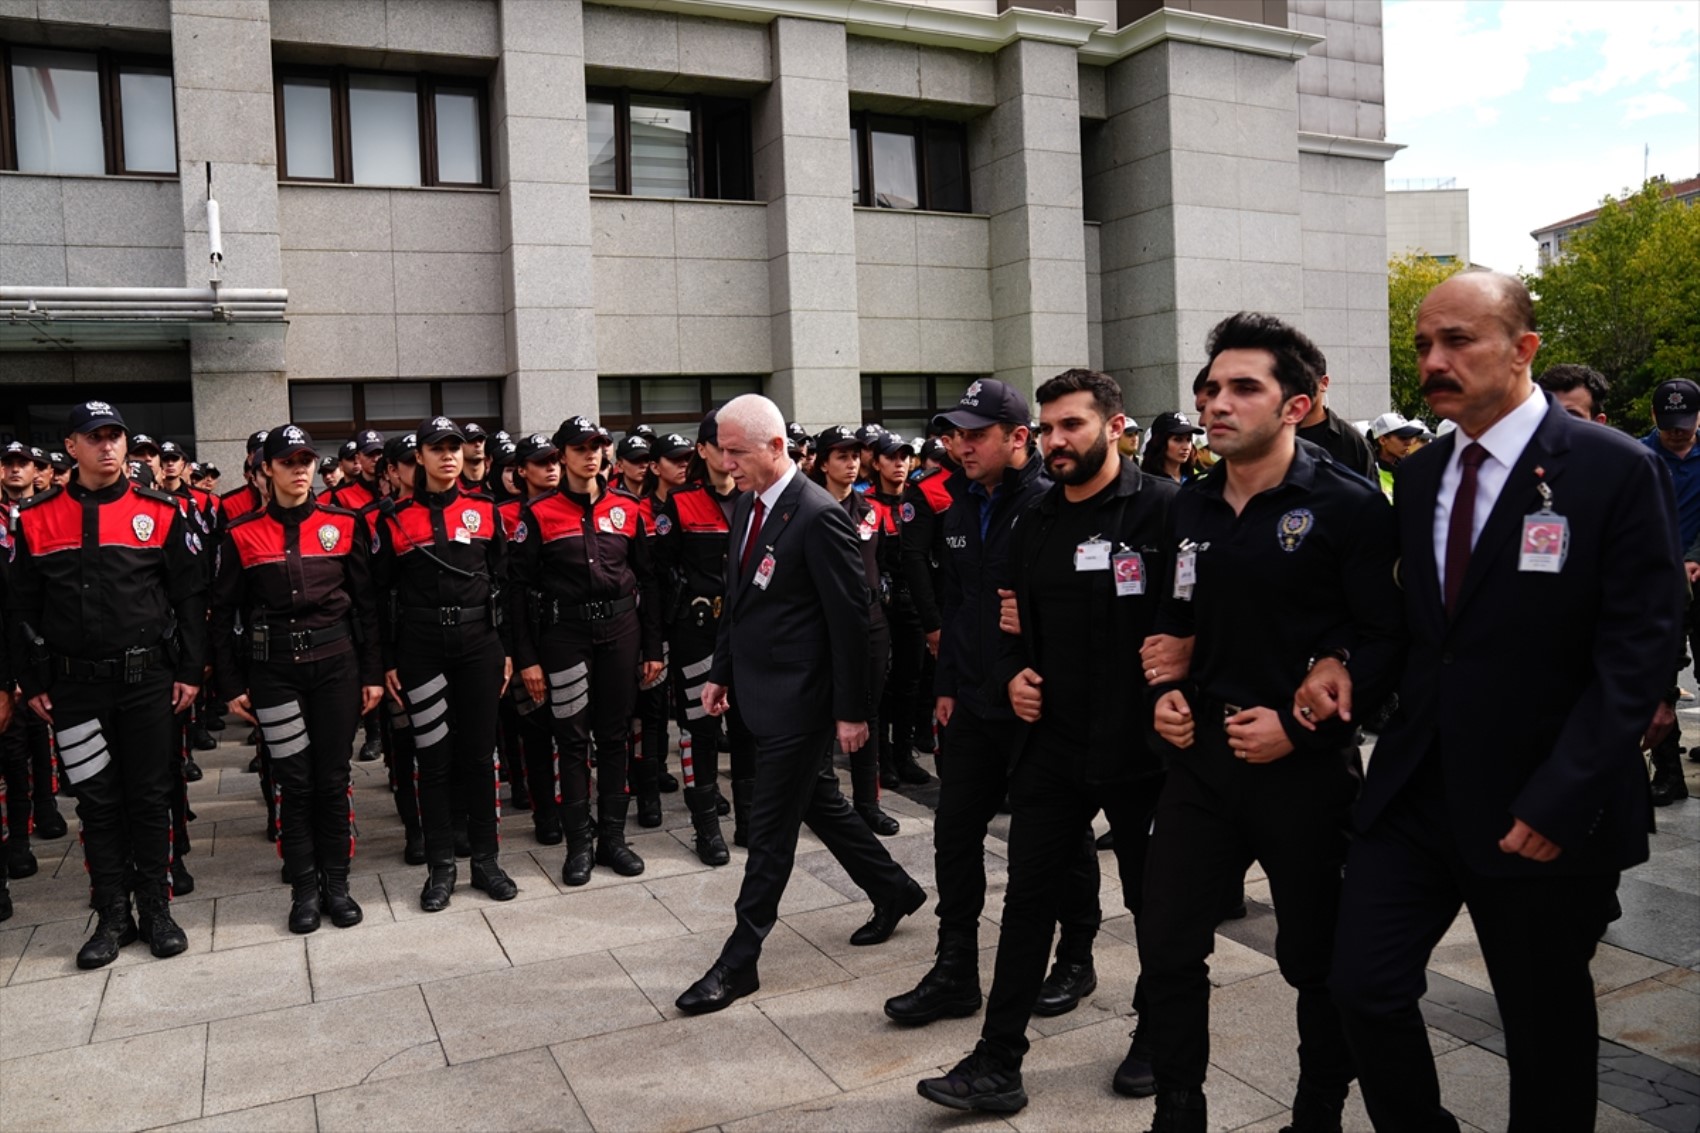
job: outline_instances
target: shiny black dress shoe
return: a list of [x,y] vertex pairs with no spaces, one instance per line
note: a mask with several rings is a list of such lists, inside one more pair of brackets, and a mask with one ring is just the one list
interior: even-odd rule
[[678,998],[675,1005],[686,1014],[696,1015],[719,1011],[760,988],[759,979],[755,967],[735,970],[717,962],[697,981]]
[[849,943],[854,946],[867,946],[880,944],[889,939],[900,920],[921,908],[926,903],[926,892],[911,879],[907,887],[898,898],[888,904],[876,904],[869,920],[852,934]]

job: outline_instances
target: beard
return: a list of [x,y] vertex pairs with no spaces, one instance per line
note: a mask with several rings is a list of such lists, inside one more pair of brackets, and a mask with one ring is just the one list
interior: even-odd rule
[[[1052,479],[1067,486],[1075,486],[1087,483],[1097,476],[1104,466],[1108,457],[1109,444],[1107,431],[1101,431],[1090,447],[1083,453],[1077,453],[1070,449],[1058,450],[1046,457],[1046,468]],[[1072,468],[1066,472],[1059,472],[1055,463],[1058,458],[1073,460]]]

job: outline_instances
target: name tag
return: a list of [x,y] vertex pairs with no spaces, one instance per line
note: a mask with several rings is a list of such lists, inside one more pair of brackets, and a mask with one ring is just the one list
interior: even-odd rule
[[1110,544],[1102,541],[1095,540],[1077,545],[1074,554],[1074,568],[1077,572],[1110,570],[1111,566]]
[[1559,573],[1567,559],[1569,538],[1568,521],[1565,516],[1543,511],[1526,517],[1523,525],[1518,569],[1522,572],[1547,573]]
[[1116,592],[1117,596],[1140,596],[1146,594],[1146,582],[1142,555],[1137,552],[1126,552],[1113,556],[1113,567]]
[[457,528],[452,537],[454,542],[462,544],[470,544],[471,540],[471,536],[465,528]]
[[1177,556],[1173,596],[1178,600],[1188,601],[1192,600],[1197,574],[1197,550],[1183,550]]
[[770,553],[765,555],[759,563],[752,580],[753,584],[760,589],[765,590],[771,581],[775,567],[775,560],[773,555]]

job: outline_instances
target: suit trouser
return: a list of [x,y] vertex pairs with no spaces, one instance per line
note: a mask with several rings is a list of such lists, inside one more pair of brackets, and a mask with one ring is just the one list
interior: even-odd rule
[[830,759],[835,729],[829,725],[812,732],[794,735],[757,737],[746,871],[735,906],[737,923],[722,951],[719,961],[737,970],[756,963],[763,942],[777,920],[778,907],[794,865],[800,826],[805,822],[851,877],[877,903],[894,901],[911,881],[841,794]]
[[[934,857],[939,897],[936,910],[941,943],[949,940],[977,948],[978,925],[986,900],[985,841],[989,827],[1009,793],[1009,753],[1013,723],[983,719],[958,705],[942,736],[937,765],[940,781],[939,802],[934,818]],[[1076,858],[1059,885],[1058,914],[1062,927],[1056,958],[1071,963],[1088,963],[1101,919],[1099,900],[1099,866],[1096,854]]]
[[297,664],[288,661],[251,663],[248,673],[250,703],[269,750],[279,794],[280,851],[291,879],[306,878],[323,869],[346,867],[353,850],[350,757],[361,709],[360,679],[353,651],[325,659]]
[[1355,841],[1349,853],[1331,984],[1356,1059],[1366,1108],[1379,1133],[1457,1131],[1458,1123],[1443,1109],[1426,1028],[1418,1004],[1426,988],[1425,968],[1434,947],[1464,905],[1469,910],[1501,1013],[1510,1071],[1510,1130],[1514,1133],[1555,1133],[1594,1129],[1597,1087],[1597,1012],[1589,965],[1598,940],[1612,917],[1618,873],[1503,877],[1478,874],[1461,861],[1446,803],[1438,753],[1432,750],[1375,824]]
[[1159,1089],[1189,1089],[1203,1085],[1209,1058],[1209,963],[1224,892],[1255,859],[1263,864],[1278,914],[1276,961],[1285,981],[1297,990],[1300,1076],[1323,1090],[1343,1090],[1353,1078],[1352,1064],[1328,987],[1349,808],[1358,781],[1349,773],[1347,752],[1299,751],[1262,766],[1242,763],[1229,751],[1218,706],[1214,723],[1199,709],[1195,744],[1174,757],[1156,811],[1147,856],[1143,910],[1136,927],[1146,1005],[1140,1024],[1153,1043],[1155,1071]]
[[177,755],[173,739],[175,721],[171,703],[172,674],[166,669],[151,669],[134,685],[120,681],[86,682],[61,677],[51,689],[55,736],[67,778],[77,790],[77,813],[83,827],[84,851],[97,905],[121,896],[132,886],[137,893],[167,896],[171,858],[172,794]]
[[[1103,809],[1115,835],[1114,850],[1126,908],[1137,917],[1141,913],[1148,828],[1164,778],[1159,773],[1129,782],[1088,785],[1071,764],[1078,757],[1051,734],[1036,730],[1010,779],[1009,881],[1005,896],[993,978],[981,1041],[1004,1065],[1017,1069],[1029,1047],[1025,1033],[1043,982],[1061,897],[1055,878],[1078,868],[1082,855],[1097,859],[1090,824],[1097,811]],[[1134,1005],[1141,1008],[1143,998],[1136,989]]]
[[396,649],[396,667],[413,736],[418,772],[420,809],[428,863],[443,866],[454,862],[453,794],[459,794],[467,812],[468,834],[474,858],[495,855],[498,847],[498,793],[494,760],[504,651],[495,630],[482,623],[441,629],[417,628],[404,624]]
[[548,687],[548,723],[559,748],[562,799],[567,805],[589,799],[592,736],[596,747],[596,783],[598,796],[623,796],[627,791],[627,755],[630,721],[637,694],[637,668],[641,651],[640,632],[636,612],[628,611],[613,618],[594,621],[563,621],[546,630],[537,648]]

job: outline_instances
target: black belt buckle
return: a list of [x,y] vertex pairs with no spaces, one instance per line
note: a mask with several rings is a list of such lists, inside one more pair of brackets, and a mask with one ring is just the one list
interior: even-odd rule
[[591,620],[604,620],[613,616],[613,602],[604,600],[605,601],[595,601],[585,604],[584,608],[586,617]]
[[445,627],[455,627],[460,624],[462,607],[458,606],[440,608],[440,624]]
[[122,680],[126,684],[136,684],[141,683],[149,667],[149,650],[142,648],[131,648],[126,650],[121,659]]
[[313,646],[312,639],[314,631],[291,631],[290,636],[291,653],[300,654],[310,651]]

